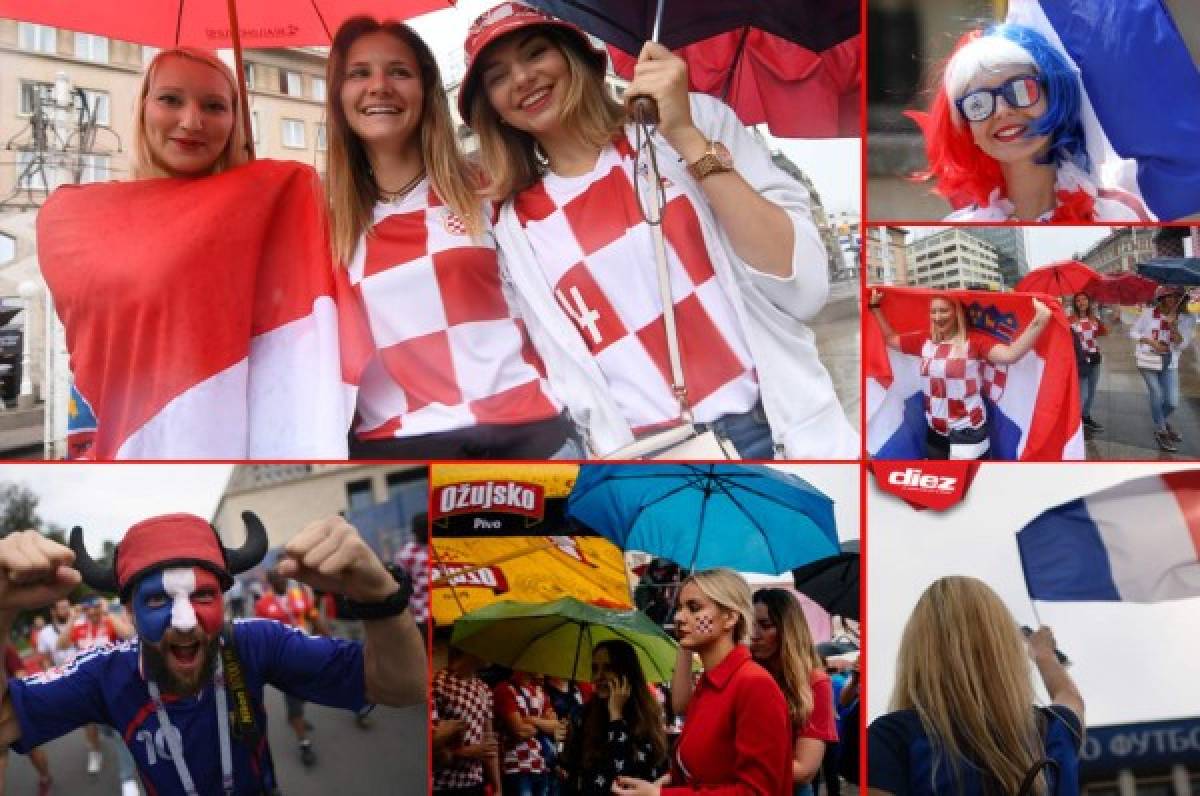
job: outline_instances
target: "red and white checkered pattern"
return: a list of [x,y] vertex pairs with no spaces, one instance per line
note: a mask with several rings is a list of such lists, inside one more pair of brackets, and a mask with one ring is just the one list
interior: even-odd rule
[[[516,197],[514,207],[542,272],[565,313],[573,320],[584,342],[598,364],[623,415],[636,431],[676,420],[679,406],[670,389],[670,372],[652,236],[648,225],[642,220],[633,182],[634,152],[623,135],[601,153],[591,174],[566,179],[552,174]],[[758,399],[758,387],[752,360],[733,307],[717,279],[703,240],[700,218],[688,197],[674,184],[665,179],[666,205],[663,223],[684,375],[694,416],[698,421],[710,421],[725,414],[747,412]]]
[[[495,692],[496,715],[504,716],[516,710],[522,718],[540,717],[545,713],[546,699],[543,689],[535,683],[523,683],[519,685],[510,680],[497,685]],[[519,740],[507,733],[504,737],[502,768],[504,774],[529,773],[540,773],[546,769],[537,736],[526,740]]]
[[412,584],[412,594],[409,601],[409,606],[415,621],[419,624],[427,622],[429,618],[429,555],[428,546],[415,542],[407,542],[395,555],[395,564],[401,567],[410,575]]
[[[444,669],[435,673],[432,684],[432,709],[437,720],[461,719],[466,725],[463,745],[476,745],[482,742],[485,731],[493,719],[493,704],[491,691],[483,681],[476,677],[463,679]],[[452,764],[435,770],[433,786],[434,790],[465,788],[483,784],[483,765],[481,760],[456,759]]]
[[1071,325],[1073,329],[1078,335],[1082,346],[1085,351],[1090,354],[1098,353],[1098,345],[1096,339],[1100,331],[1100,324],[1096,321],[1087,317],[1082,318],[1076,318],[1072,320]]
[[531,346],[523,324],[514,314],[503,292],[494,242],[490,230],[479,244],[467,237],[463,223],[441,203],[425,183],[398,204],[379,204],[375,207],[373,232],[362,240],[347,270],[351,282],[360,293],[376,349],[362,375],[358,397],[356,433],[362,439],[383,439],[449,431],[481,424],[517,424],[544,420],[560,414],[561,406],[546,386],[543,365]]
[[1170,345],[1172,342],[1172,332],[1173,330],[1171,322],[1156,309],[1153,311],[1149,333],[1153,340]]
[[952,430],[980,429],[987,420],[982,392],[985,387],[980,358],[974,356],[969,342],[966,349],[949,342],[937,343],[927,339],[921,349],[921,369],[926,417],[931,427],[939,434],[946,435]]

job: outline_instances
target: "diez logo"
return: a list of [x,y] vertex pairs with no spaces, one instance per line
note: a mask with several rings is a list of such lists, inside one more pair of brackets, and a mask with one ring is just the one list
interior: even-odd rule
[[540,485],[514,482],[479,481],[454,484],[439,487],[435,492],[435,518],[474,512],[499,512],[516,514],[538,519],[544,516],[544,489]]
[[901,471],[897,470],[888,474],[887,481],[893,485],[946,494],[953,494],[956,486],[960,479],[950,476],[942,476],[926,473],[918,468],[911,467]]

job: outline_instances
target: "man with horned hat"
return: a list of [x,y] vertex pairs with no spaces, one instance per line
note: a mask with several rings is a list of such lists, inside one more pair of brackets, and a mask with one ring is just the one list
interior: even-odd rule
[[277,569],[281,574],[341,597],[345,612],[364,620],[365,643],[311,636],[272,620],[253,619],[224,624],[223,596],[234,576],[255,566],[265,554],[268,535],[255,514],[245,511],[246,541],[238,550],[223,547],[214,528],[198,517],[182,514],[154,517],[133,525],[118,544],[111,567],[94,561],[85,549],[81,528],[73,529],[68,549],[31,530],[0,538],[0,632],[6,637],[17,611],[50,605],[83,581],[99,591],[117,592],[134,617],[137,638],[91,650],[65,665],[22,680],[0,681],[0,746],[23,752],[92,721],[114,727],[129,746],[148,790],[157,794],[271,794],[277,791],[267,738],[262,692],[266,683],[306,701],[357,711],[369,704],[408,705],[424,700],[426,687],[425,648],[407,606],[412,583],[405,573],[388,571],[350,524],[336,517],[308,524],[286,544]]

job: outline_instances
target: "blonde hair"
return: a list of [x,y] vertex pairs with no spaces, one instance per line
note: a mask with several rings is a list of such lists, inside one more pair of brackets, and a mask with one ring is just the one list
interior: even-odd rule
[[161,51],[152,59],[144,74],[136,106],[134,123],[132,176],[136,179],[144,179],[175,176],[152,153],[145,130],[145,106],[156,74],[161,64],[168,58],[178,58],[206,65],[216,70],[224,79],[231,93],[232,128],[226,144],[209,171],[207,175],[217,174],[244,163],[249,159],[248,154],[243,112],[235,76],[228,66],[212,52],[193,48],[174,48]]
[[688,576],[681,585],[694,584],[709,599],[715,603],[718,607],[736,614],[738,619],[733,631],[733,642],[740,644],[750,637],[751,624],[754,620],[754,612],[750,588],[744,579],[732,569],[724,568],[716,568],[694,572]]
[[326,189],[334,257],[345,266],[351,259],[360,238],[372,231],[374,206],[380,197],[373,177],[365,146],[349,126],[341,100],[349,48],[362,36],[384,31],[409,46],[417,59],[423,95],[420,124],[420,142],[421,154],[433,191],[448,208],[463,220],[471,237],[482,234],[481,197],[469,168],[459,149],[441,75],[435,58],[427,45],[413,29],[402,23],[359,16],[345,21],[335,35],[327,63],[327,168]]
[[[479,138],[481,168],[489,176],[488,195],[492,200],[503,201],[535,184],[546,171],[534,137],[505,123],[492,105],[485,89],[481,87],[472,96],[468,122]],[[596,148],[601,148],[611,141],[628,119],[625,109],[607,93],[602,72],[583,56],[569,34],[547,27],[540,32],[563,54],[568,66],[567,88],[562,102],[561,121],[564,127]]]
[[[953,575],[937,580],[923,593],[905,627],[900,644],[890,710],[915,710],[934,750],[932,774],[935,780],[939,764],[948,763],[961,792],[963,761],[968,761],[996,779],[1003,793],[1017,793],[1025,773],[1044,755],[1035,712],[1032,674],[1025,641],[1012,615],[996,593],[979,579]],[[1039,773],[1035,793],[1045,793],[1045,780]]]
[[[956,330],[953,336],[947,340],[954,344],[956,351],[965,348],[968,329],[966,321],[965,311],[960,301],[947,295],[936,295],[930,301],[931,308],[934,301],[940,300],[949,303],[953,309],[956,320]],[[948,341],[939,336],[936,328],[931,318],[930,323],[930,338],[935,344]]]
[[792,594],[782,588],[762,588],[753,594],[753,603],[765,606],[772,624],[777,628],[777,664],[766,667],[773,672],[777,669],[779,673],[779,685],[787,700],[793,726],[802,727],[812,713],[814,702],[811,683],[813,671],[822,668],[823,664],[814,644],[811,632],[800,604]]

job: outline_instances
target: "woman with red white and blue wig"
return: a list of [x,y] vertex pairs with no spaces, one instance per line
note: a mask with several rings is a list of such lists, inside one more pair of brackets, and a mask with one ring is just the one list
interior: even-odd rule
[[956,208],[945,221],[1027,221],[1058,222],[1151,220],[1150,216],[1137,197],[1122,191],[1101,189],[1092,172],[1081,121],[1082,95],[1078,73],[1042,34],[1020,24],[1000,24],[965,34],[946,63],[929,113],[909,112],[925,136],[929,168],[917,178],[935,180],[935,191]]

